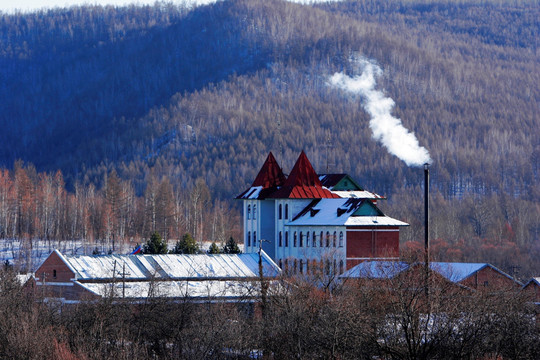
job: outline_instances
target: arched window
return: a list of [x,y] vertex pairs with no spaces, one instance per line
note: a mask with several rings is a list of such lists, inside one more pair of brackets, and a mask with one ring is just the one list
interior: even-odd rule
[[288,204],[285,204],[285,219],[288,219]]
[[56,278],[57,277],[57,273],[56,269],[53,269],[53,278]]
[[283,269],[283,267],[282,264],[283,266],[282,260],[283,259],[279,259],[279,268],[282,269]]
[[320,244],[322,248],[324,245],[323,240],[324,242],[324,234],[321,230],[321,237],[319,239],[319,246]]
[[326,247],[330,247],[330,234],[327,230],[326,235]]
[[343,267],[344,263],[343,265],[343,260],[340,260],[339,269],[339,273],[342,274],[343,272]]
[[336,274],[337,265],[337,261],[335,258],[333,261],[333,274]]
[[278,219],[282,219],[282,204],[279,204],[278,209]]
[[299,264],[299,270],[300,274],[303,274],[303,261],[304,260],[300,259]]
[[297,232],[295,231],[293,235],[293,247],[297,247]]
[[288,231],[286,231],[285,234],[285,247],[288,247],[289,245],[289,240]]
[[257,209],[257,207],[255,203],[253,206],[253,214],[252,218],[255,219],[256,219]]
[[309,247],[310,245],[310,232],[307,232],[306,235],[306,247]]
[[299,247],[303,247],[303,232],[300,231],[299,236]]
[[312,239],[313,247],[317,247],[316,238],[316,234],[314,231],[313,233],[312,236],[313,234]]
[[247,208],[247,219],[249,220],[251,217],[251,205],[248,205]]
[[282,245],[282,233],[280,230],[279,235],[279,239],[278,246],[281,247],[282,247],[283,243]]
[[296,259],[294,259],[294,264],[293,262],[294,266],[293,264],[293,271],[292,269],[294,275],[295,273],[296,275],[296,270],[297,272],[296,268],[297,262],[296,264]]
[[285,259],[284,266],[284,271],[287,273],[289,271],[288,260],[289,259]]
[[333,237],[333,247],[335,248],[337,244],[336,245],[337,239],[337,234],[334,230]]
[[257,245],[257,235],[255,230],[253,233],[253,246],[256,247]]
[[341,230],[339,237],[339,247],[343,247],[343,233]]
[[247,237],[247,246],[251,246],[251,234],[248,230]]

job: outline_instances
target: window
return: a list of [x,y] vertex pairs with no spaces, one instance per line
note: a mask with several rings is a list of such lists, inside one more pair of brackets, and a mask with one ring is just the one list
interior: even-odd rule
[[333,261],[333,274],[337,273],[336,272],[337,266],[336,267],[337,263],[337,261],[335,258]]
[[281,247],[282,247],[283,243],[282,245],[282,233],[280,230],[279,235],[279,239],[278,246]]
[[333,237],[333,246],[335,249],[336,245],[337,237],[337,234],[334,230]]
[[300,274],[303,274],[303,261],[304,260],[300,259],[299,264],[299,270]]
[[251,205],[248,205],[247,208],[247,219],[249,220],[251,216]]
[[329,259],[327,259],[326,262],[325,271],[326,275],[330,275],[330,268],[331,264]]
[[308,231],[306,234],[306,247],[309,247],[309,243],[310,241],[309,236],[310,238],[310,234]]
[[489,281],[484,281],[483,285],[485,286],[483,287],[488,287],[489,285]]
[[297,271],[297,259],[294,259],[293,272],[295,275]]
[[248,230],[247,237],[247,246],[251,246],[251,234]]
[[326,247],[330,247],[330,234],[327,230],[326,235]]
[[343,260],[340,260],[339,267],[339,273],[342,274],[343,272],[343,267],[344,263],[343,265]]
[[343,239],[344,241],[343,236],[344,238],[343,233],[342,231],[341,231],[339,235],[339,247],[343,247]]
[[288,272],[289,268],[288,263],[288,259],[285,259],[284,266],[284,271],[287,272]]
[[285,204],[285,219],[288,219],[288,204]]
[[323,247],[323,242],[324,236],[322,230],[320,233],[320,247]]
[[278,209],[278,219],[282,219],[282,204],[279,204]]
[[306,260],[306,274],[310,274],[309,273],[310,267],[309,269],[310,260]]
[[282,264],[283,266],[282,259],[279,259],[279,268],[282,269],[283,269]]
[[256,213],[257,208],[256,204],[254,205],[253,206],[253,214],[252,218],[255,219],[256,219],[256,215],[257,211]]
[[56,278],[57,276],[57,272],[55,268],[53,271],[53,278]]
[[256,231],[254,231],[253,234],[253,245],[254,247],[257,246],[257,238]]
[[288,247],[289,245],[289,240],[288,231],[286,231],[285,234],[285,247]]
[[312,238],[313,242],[313,247],[316,247],[317,246],[316,241],[316,235],[314,231],[313,234]]
[[296,247],[297,247],[297,233],[295,230],[293,237],[293,246]]

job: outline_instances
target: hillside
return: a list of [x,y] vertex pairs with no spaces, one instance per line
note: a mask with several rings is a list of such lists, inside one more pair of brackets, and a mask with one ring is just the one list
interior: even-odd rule
[[[204,179],[215,198],[228,200],[251,182],[269,150],[274,152],[287,173],[301,149],[305,150],[318,172],[348,172],[368,189],[389,196],[385,210],[413,224],[421,223],[420,193],[422,170],[408,167],[373,138],[362,99],[328,85],[330,77],[338,71],[354,77],[362,71],[352,59],[361,55],[383,69],[376,86],[396,103],[392,112],[429,152],[432,159],[432,189],[437,193],[435,215],[441,221],[433,228],[433,237],[455,244],[460,240],[493,241],[499,246],[508,239],[506,231],[509,225],[520,253],[539,253],[540,156],[538,47],[540,8],[536,1],[507,2],[449,1],[348,1],[307,6],[279,1],[236,1],[220,2],[191,10],[161,3],[151,6],[117,8],[87,7],[14,15],[0,15],[0,125],[4,134],[0,147],[0,165],[11,169],[16,159],[35,164],[38,171],[62,171],[69,186],[95,184],[100,188],[105,175],[115,168],[121,178],[132,183],[136,194],[144,194],[150,173],[156,178],[167,177],[175,189],[191,189],[197,179]],[[405,241],[417,239],[418,227],[412,226],[403,236]]]

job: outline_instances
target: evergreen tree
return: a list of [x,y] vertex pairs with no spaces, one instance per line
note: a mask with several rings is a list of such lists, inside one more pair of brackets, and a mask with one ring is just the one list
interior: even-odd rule
[[228,254],[239,254],[242,252],[241,251],[233,237],[230,237],[230,238],[225,245],[223,249],[223,253]]
[[177,242],[173,251],[173,253],[178,254],[196,254],[200,252],[199,246],[198,245],[194,238],[189,233],[185,233],[187,234],[184,234],[181,240]]
[[167,246],[166,242],[162,239],[160,234],[158,232],[154,232],[151,236],[150,238],[144,246],[143,253],[146,254],[167,254],[168,252]]
[[210,247],[208,251],[208,254],[217,254],[221,253],[221,251],[217,245],[213,242]]

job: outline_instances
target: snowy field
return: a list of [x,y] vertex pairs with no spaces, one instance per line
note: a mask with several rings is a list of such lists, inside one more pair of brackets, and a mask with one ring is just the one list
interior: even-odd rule
[[[71,255],[82,255],[105,254],[113,253],[116,254],[130,254],[137,245],[135,242],[120,242],[115,244],[115,251],[112,250],[112,242],[104,242],[98,241],[94,242],[90,242],[83,240],[64,240],[60,241],[56,240],[34,240],[31,242],[27,240],[22,241],[14,239],[0,239],[0,265],[5,266],[7,261],[10,265],[14,265],[17,271],[34,271],[48,256],[55,249],[59,250],[62,254]],[[204,242],[198,245],[205,251],[210,247],[211,242]],[[176,243],[176,240],[168,242],[168,248],[173,249]],[[241,251],[243,251],[243,244],[238,244]],[[219,243],[218,246],[223,247]]]
[[[0,239],[0,260],[2,265],[7,265],[6,260],[10,265],[14,265],[17,270],[34,271],[54,249],[58,249],[62,254],[77,255],[91,255],[95,253],[106,254],[112,251],[112,242],[106,243],[98,242],[92,243],[81,240],[62,240],[64,241],[52,240],[48,241],[44,240],[35,240],[31,241],[25,240],[20,241],[15,239]],[[133,249],[136,244],[124,243],[116,243],[114,253],[121,254],[129,254]]]

